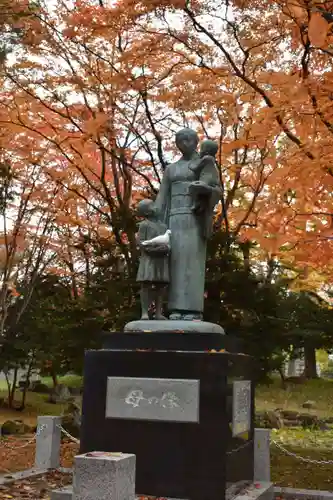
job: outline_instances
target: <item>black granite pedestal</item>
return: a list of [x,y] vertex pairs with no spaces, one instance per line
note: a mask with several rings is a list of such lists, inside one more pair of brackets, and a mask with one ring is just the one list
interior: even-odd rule
[[252,360],[249,356],[229,352],[213,353],[200,351],[134,350],[106,349],[86,352],[80,452],[99,451],[127,452],[136,454],[136,489],[138,494],[194,500],[220,500],[236,495],[245,486],[253,482],[253,402],[254,390],[251,382]]
[[211,333],[184,331],[179,330],[174,332],[159,330],[161,331],[150,331],[140,332],[136,331],[120,332],[106,332],[102,334],[103,349],[130,350],[142,349],[188,351],[202,351],[206,352],[212,350],[218,351],[223,349],[229,352],[236,353],[242,352],[242,346],[239,339],[225,335],[221,335],[219,332]]

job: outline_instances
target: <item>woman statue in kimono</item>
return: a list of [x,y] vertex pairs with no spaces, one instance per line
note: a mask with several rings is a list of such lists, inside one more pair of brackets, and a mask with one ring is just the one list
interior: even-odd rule
[[[177,161],[168,165],[164,173],[160,188],[155,204],[160,213],[164,215],[164,222],[171,231],[170,280],[168,303],[169,319],[180,320],[201,320],[203,313],[207,239],[211,236],[214,207],[220,198],[221,192],[219,176],[214,157],[208,155],[203,162],[196,150],[199,142],[196,132],[190,129],[183,129],[176,134],[176,144],[183,156]],[[201,161],[203,168],[196,168]]]

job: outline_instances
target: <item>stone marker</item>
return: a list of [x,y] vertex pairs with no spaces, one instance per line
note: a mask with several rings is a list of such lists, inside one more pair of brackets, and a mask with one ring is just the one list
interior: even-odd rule
[[239,381],[233,381],[233,399],[232,428],[232,432],[234,437],[251,430],[251,380],[241,380]]
[[72,396],[71,392],[67,386],[63,384],[60,384],[54,388],[50,393],[49,395],[48,402],[55,404],[60,403],[66,402],[70,400],[71,400]]
[[42,469],[54,469],[59,467],[60,463],[61,425],[61,417],[53,416],[40,416],[38,419],[36,442],[35,467]]
[[135,470],[136,458],[134,454],[99,452],[93,452],[82,455],[75,456],[73,487],[73,500],[135,500]]
[[254,431],[254,481],[263,481],[270,482],[270,429],[266,429],[256,428]]

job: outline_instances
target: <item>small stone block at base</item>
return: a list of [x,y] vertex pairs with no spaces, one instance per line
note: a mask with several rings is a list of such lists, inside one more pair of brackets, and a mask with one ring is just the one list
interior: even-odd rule
[[94,452],[76,456],[75,460],[73,486],[73,500],[111,500],[135,500],[135,473],[136,457],[132,454],[103,452]]
[[253,483],[250,487],[246,488],[245,491],[234,497],[234,500],[274,500],[274,488],[272,482],[256,482],[258,483]]
[[51,500],[72,500],[73,490],[73,489],[72,485],[65,487],[58,490],[55,490],[51,492]]

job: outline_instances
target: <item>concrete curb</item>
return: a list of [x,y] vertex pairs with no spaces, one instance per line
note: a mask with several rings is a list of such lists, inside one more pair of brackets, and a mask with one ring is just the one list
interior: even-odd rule
[[[261,482],[259,485],[255,483],[248,488],[247,488],[245,492],[241,494],[234,497],[234,500],[274,500],[274,489],[272,483],[265,482]],[[67,486],[67,487],[57,490],[52,491],[51,496],[51,500],[72,500],[73,488],[72,486]],[[165,498],[164,500],[182,500],[180,499],[170,499]]]
[[275,498],[281,496],[283,499],[286,498],[301,500],[333,500],[333,491],[315,490],[300,489],[292,488],[274,487],[274,492]]
[[10,474],[10,473],[0,476],[0,485],[4,485],[12,483],[16,481],[18,481],[26,479],[32,477],[36,477],[45,474],[50,470],[46,469],[40,469],[36,468],[36,469],[32,468],[34,469],[29,469],[22,471]]
[[60,467],[56,469],[45,469],[33,468],[18,472],[5,474],[0,476],[0,485],[4,485],[12,483],[16,481],[24,480],[30,478],[37,477],[48,473],[53,471],[57,471],[63,473],[70,474],[73,472],[73,468],[66,468]]

